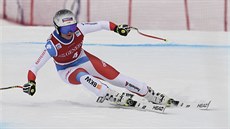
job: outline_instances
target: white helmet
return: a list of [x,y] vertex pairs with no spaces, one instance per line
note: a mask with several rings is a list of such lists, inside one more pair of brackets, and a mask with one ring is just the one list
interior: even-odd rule
[[59,34],[59,28],[61,27],[70,25],[75,24],[77,23],[76,19],[74,15],[71,11],[66,9],[61,9],[63,10],[60,10],[57,12],[56,13],[54,17],[53,16],[53,21],[54,25],[58,32]]

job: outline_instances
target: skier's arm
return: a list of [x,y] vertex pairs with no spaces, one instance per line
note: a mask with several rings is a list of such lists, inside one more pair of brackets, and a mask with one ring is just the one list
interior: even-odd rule
[[24,92],[32,96],[33,96],[36,91],[36,81],[35,83],[37,73],[39,70],[51,57],[47,50],[45,49],[36,61],[37,62],[33,63],[31,67],[29,68],[27,76],[28,80],[28,83],[24,84],[23,89]]
[[100,21],[96,22],[92,22],[84,23],[79,23],[77,26],[81,31],[84,35],[88,33],[96,32],[97,31],[104,30],[113,31],[120,34],[120,35],[125,36],[129,33],[130,29],[130,27],[129,26],[124,24],[118,25],[115,24],[115,23],[107,21]]
[[28,72],[28,77],[27,75],[28,81],[35,81],[36,79],[37,72],[39,71],[39,70],[51,57],[46,49],[44,50],[43,51],[39,57],[36,61],[36,62],[33,63]]

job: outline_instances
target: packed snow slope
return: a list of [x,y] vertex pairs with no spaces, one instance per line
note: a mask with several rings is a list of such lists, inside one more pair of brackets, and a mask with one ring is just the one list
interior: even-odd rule
[[[225,32],[170,31],[140,30],[145,33],[168,38],[168,43],[141,36],[133,30],[127,37],[122,37],[112,32],[102,31],[89,34],[85,37],[83,48],[110,64],[122,73],[135,78],[146,83],[154,89],[163,93],[173,98],[185,101],[212,100],[212,102],[209,110],[170,108],[166,109],[164,114],[119,108],[106,104],[100,104],[96,103],[96,96],[82,86],[67,85],[60,79],[55,69],[53,61],[49,60],[47,64],[38,72],[37,81],[37,92],[33,97],[23,93],[21,89],[12,89],[0,91],[0,129],[104,129],[229,129],[229,100],[230,46],[229,33]],[[52,27],[36,27],[20,26],[1,20],[0,33],[0,57],[1,62],[0,87],[4,87],[14,85],[22,85],[27,82],[27,70],[31,65],[39,56],[44,47],[45,42],[54,28]],[[126,90],[108,84],[111,88],[121,92]]]

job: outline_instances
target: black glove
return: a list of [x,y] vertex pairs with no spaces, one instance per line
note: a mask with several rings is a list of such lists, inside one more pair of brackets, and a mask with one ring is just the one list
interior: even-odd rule
[[121,25],[116,26],[114,30],[114,32],[118,33],[123,36],[127,36],[130,31],[130,27],[129,26],[125,24],[121,24]]
[[35,94],[36,90],[36,82],[34,81],[29,81],[29,82],[23,85],[23,92],[24,92],[32,96]]

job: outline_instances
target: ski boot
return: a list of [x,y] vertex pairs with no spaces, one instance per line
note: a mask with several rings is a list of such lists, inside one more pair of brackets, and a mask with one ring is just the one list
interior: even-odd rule
[[143,97],[145,98],[149,101],[155,104],[159,104],[164,105],[167,107],[170,107],[175,105],[176,106],[178,105],[179,101],[175,101],[174,99],[170,98],[163,94],[159,93],[155,93],[153,89],[150,87],[148,87],[148,91],[146,95]]

